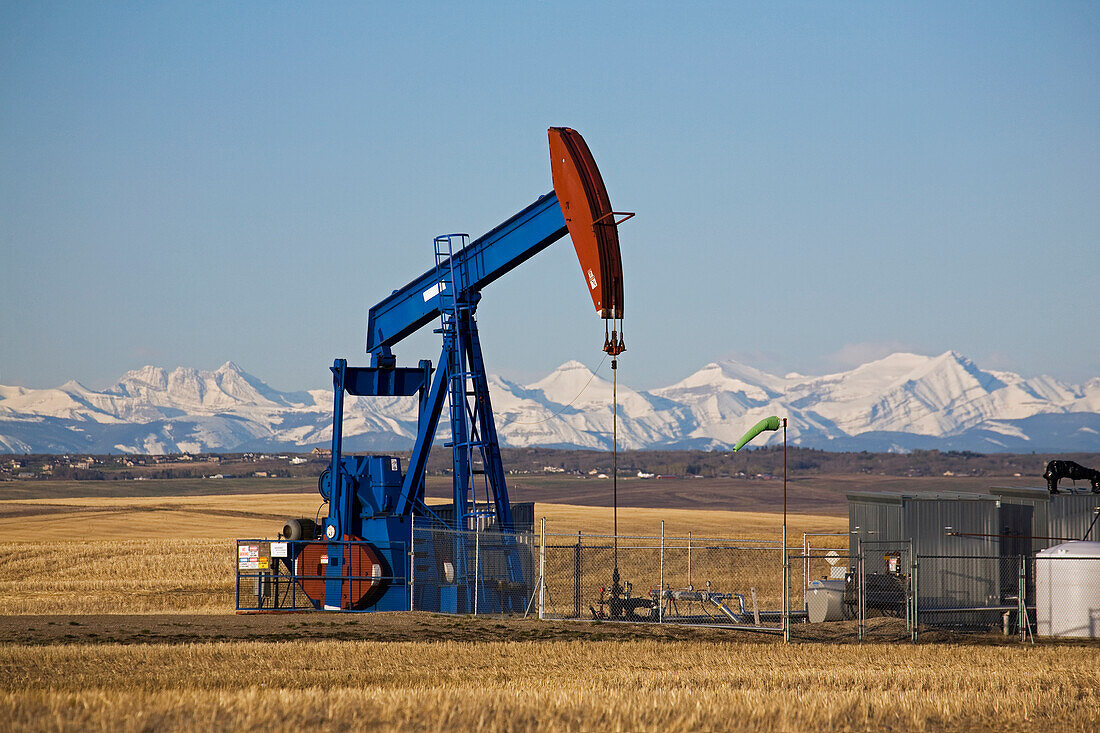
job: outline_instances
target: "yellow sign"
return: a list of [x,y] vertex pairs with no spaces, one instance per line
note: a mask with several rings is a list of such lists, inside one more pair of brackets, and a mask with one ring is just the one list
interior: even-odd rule
[[269,569],[269,558],[265,557],[260,557],[258,563],[258,569],[264,570]]

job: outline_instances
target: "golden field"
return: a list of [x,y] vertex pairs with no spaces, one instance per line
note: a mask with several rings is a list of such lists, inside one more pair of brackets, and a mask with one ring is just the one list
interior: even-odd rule
[[693,642],[322,642],[0,647],[0,719],[9,730],[374,730],[723,731],[1094,730],[1100,719],[1100,681],[1094,648],[1056,648],[848,645],[785,646],[781,644]]
[[[337,616],[233,616],[234,538],[273,536],[286,516],[315,516],[316,494],[188,496],[21,499],[0,504],[0,730],[394,730],[573,731],[694,730],[783,731],[1096,730],[1100,725],[1100,648],[1094,645],[826,644],[784,645],[773,638],[706,630],[557,623],[406,614],[388,620]],[[664,518],[666,534],[778,539],[778,514],[623,508],[618,521],[622,534],[656,535]],[[610,532],[611,510],[539,503],[535,515],[548,518],[548,531],[568,535]],[[791,514],[791,542],[800,546],[802,532],[844,531],[844,517]]]
[[[274,537],[286,517],[317,516],[318,495],[278,493],[187,497],[110,497],[0,501],[0,614],[87,613],[225,613],[233,611],[235,560],[234,539]],[[621,534],[658,535],[663,518],[667,535],[721,536],[778,539],[781,524],[777,515],[764,513],[622,508],[618,519]],[[612,525],[611,509],[537,503],[535,517],[547,517],[547,533],[570,535],[559,542],[574,542],[575,532],[610,533]],[[792,544],[801,544],[801,532],[843,531],[847,523],[840,517],[791,514],[790,521]],[[644,551],[648,565],[656,567],[656,553]],[[631,561],[624,553],[624,566]]]
[[[260,493],[196,496],[58,498],[0,500],[0,535],[7,540],[94,540],[162,538],[232,539],[250,537],[273,537],[287,517],[316,516],[321,501],[315,491],[297,493]],[[772,512],[721,511],[678,509],[621,508],[619,512],[619,533],[658,536],[662,519],[668,536],[687,534],[728,537],[779,538],[782,516]],[[611,508],[542,503],[535,503],[535,517],[547,517],[547,532],[566,534],[584,533],[605,534],[612,532],[613,521]],[[791,513],[789,517],[789,536],[799,542],[802,532],[846,532],[846,517]]]

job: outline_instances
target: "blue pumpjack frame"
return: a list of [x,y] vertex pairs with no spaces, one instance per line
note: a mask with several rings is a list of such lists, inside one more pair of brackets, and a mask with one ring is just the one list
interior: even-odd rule
[[[436,239],[436,266],[369,309],[366,348],[372,362],[370,367],[350,367],[343,358],[333,362],[334,408],[331,465],[319,483],[321,493],[329,502],[329,515],[323,527],[335,558],[338,544],[355,537],[385,547],[412,546],[412,516],[434,517],[424,500],[424,479],[428,456],[435,441],[445,401],[450,404],[452,464],[454,471],[450,530],[472,530],[480,520],[510,534],[514,527],[475,313],[482,289],[566,235],[567,229],[557,196],[551,191],[481,237],[455,252],[448,251],[453,234]],[[397,486],[386,464],[343,456],[342,428],[345,393],[354,396],[419,396],[418,431],[407,469]],[[444,342],[434,374],[430,360],[421,360],[418,367],[397,367],[391,347],[437,318]],[[345,568],[329,563],[324,607],[338,609]],[[393,587],[372,610],[405,610],[411,603],[406,589]],[[486,510],[480,508],[472,481],[471,457],[476,449],[483,467]],[[411,556],[385,558],[389,577],[408,577]],[[455,611],[466,612],[472,604],[475,588],[459,588]],[[441,256],[440,239],[448,239],[446,257]],[[465,577],[465,568],[456,567],[456,577]],[[372,457],[395,462],[396,458]]]

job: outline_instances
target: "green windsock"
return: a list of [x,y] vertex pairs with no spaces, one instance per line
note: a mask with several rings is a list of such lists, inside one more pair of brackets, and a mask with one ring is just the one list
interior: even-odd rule
[[779,429],[781,424],[779,416],[771,416],[760,421],[744,434],[734,447],[732,451],[736,452],[762,432],[767,431],[774,431]]

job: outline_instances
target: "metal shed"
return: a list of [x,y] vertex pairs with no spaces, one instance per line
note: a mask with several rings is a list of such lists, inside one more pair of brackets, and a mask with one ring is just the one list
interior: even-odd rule
[[[998,526],[998,509],[1001,502],[994,496],[974,493],[948,492],[905,494],[882,492],[860,492],[848,494],[849,508],[850,554],[855,556],[861,543],[868,546],[883,543],[907,544],[912,539],[914,553],[921,555],[957,555],[970,557],[1000,555],[998,537],[977,535],[996,535],[1001,532]],[[879,572],[884,569],[880,566],[868,565],[867,572]]]
[[[982,608],[1000,604],[1005,593],[1001,557],[999,518],[1000,500],[994,496],[974,493],[946,492],[910,494],[868,492],[849,494],[850,553],[854,557],[863,552],[865,573],[905,575],[911,571],[909,546],[919,565],[918,604],[925,610]],[[908,560],[895,569],[888,567],[891,556],[901,551]]]
[[[1001,525],[998,531],[1007,537],[1002,538],[1003,545],[1014,545],[1012,554],[1031,554],[1066,541],[1089,539],[1094,540],[1100,539],[1100,521],[1094,522],[1100,509],[1100,495],[1087,491],[1052,494],[1045,488],[1015,488],[993,487],[991,493],[1001,499]],[[1021,536],[1021,540],[1013,541],[1012,535]]]

